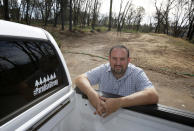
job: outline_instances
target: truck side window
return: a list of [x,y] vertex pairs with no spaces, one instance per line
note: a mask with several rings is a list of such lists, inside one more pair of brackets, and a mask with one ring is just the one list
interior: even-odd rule
[[28,105],[32,106],[35,102],[40,101],[59,90],[69,85],[67,77],[62,64],[58,56],[56,51],[50,42],[46,41],[34,40],[14,40],[0,39],[0,107],[1,105],[0,112],[0,122],[8,116],[19,110],[24,110],[28,109]]

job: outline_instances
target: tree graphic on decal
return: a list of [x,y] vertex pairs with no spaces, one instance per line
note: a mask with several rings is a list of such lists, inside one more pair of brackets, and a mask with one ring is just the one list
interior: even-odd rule
[[43,82],[40,76],[40,82],[39,82],[41,86],[43,83]]
[[43,79],[43,83],[46,83],[47,81],[45,77]]
[[54,79],[52,73],[50,76],[50,80],[53,80]]
[[55,71],[53,75],[54,79],[56,79],[56,76]]
[[50,80],[50,78],[48,74],[47,76],[47,82],[51,81]]
[[51,88],[56,87],[54,86],[58,85],[58,79],[57,81],[55,72],[52,74],[48,74],[43,77],[40,77],[40,78],[39,82],[37,79],[35,82],[35,87],[36,87],[33,92],[34,97],[35,96],[44,92],[47,90],[49,90]]
[[40,85],[37,79],[35,82],[35,87],[38,87]]

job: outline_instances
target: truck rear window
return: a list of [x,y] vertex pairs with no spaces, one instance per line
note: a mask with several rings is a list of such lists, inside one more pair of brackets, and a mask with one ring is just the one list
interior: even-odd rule
[[16,40],[0,39],[0,107],[1,105],[0,112],[0,120],[3,120],[7,116],[12,113],[22,108],[26,105],[31,103],[36,100],[36,101],[41,98],[41,100],[48,96],[65,87],[69,85],[67,77],[61,62],[57,54],[55,49],[50,42],[46,41],[30,40]]

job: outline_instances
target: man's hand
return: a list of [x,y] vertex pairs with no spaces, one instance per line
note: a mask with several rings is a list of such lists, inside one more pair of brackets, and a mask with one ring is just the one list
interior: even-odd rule
[[91,86],[89,80],[88,80],[86,75],[84,74],[83,74],[79,76],[75,79],[75,83],[80,90],[89,97],[88,98],[88,99],[91,104],[96,110],[94,113],[95,114],[97,114],[101,116],[105,111],[104,110],[102,106],[101,107],[101,103],[104,103],[102,102],[104,101],[100,100],[100,96],[98,94]]
[[112,113],[116,111],[121,107],[120,104],[120,99],[118,98],[110,98],[100,97],[100,99],[104,102],[101,102],[101,104],[103,111],[105,111],[103,115],[104,118],[111,114]]
[[102,115],[105,111],[105,110],[102,105],[103,104],[105,103],[100,99],[100,97],[97,93],[91,92],[89,94],[88,92],[88,96],[87,94],[89,100],[91,104],[96,110],[94,113],[94,114],[98,114],[98,115],[102,116]]

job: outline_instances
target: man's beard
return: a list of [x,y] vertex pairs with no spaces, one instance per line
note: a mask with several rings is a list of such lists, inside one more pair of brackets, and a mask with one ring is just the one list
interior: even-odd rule
[[126,70],[125,68],[124,70],[124,67],[119,65],[115,65],[114,68],[111,68],[112,73],[116,75],[124,75],[124,74]]

